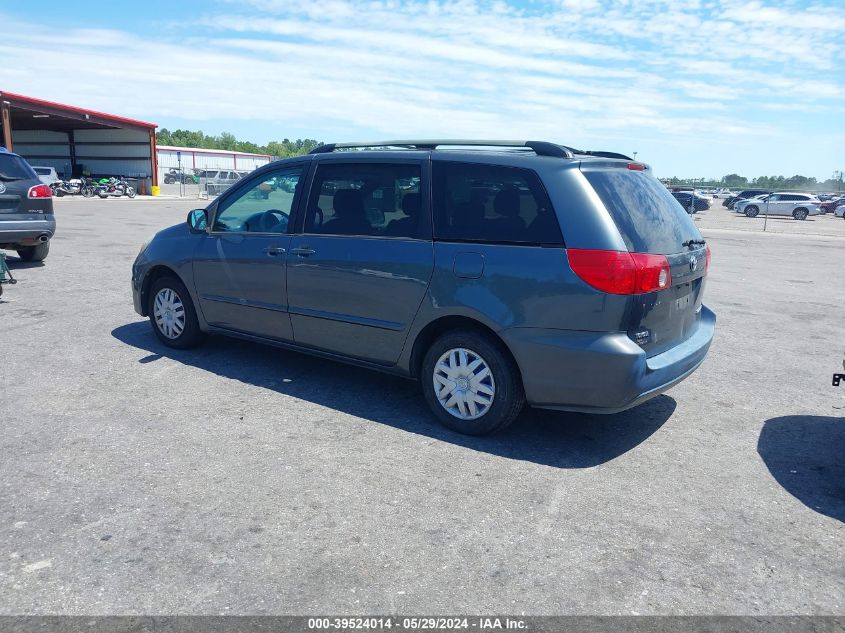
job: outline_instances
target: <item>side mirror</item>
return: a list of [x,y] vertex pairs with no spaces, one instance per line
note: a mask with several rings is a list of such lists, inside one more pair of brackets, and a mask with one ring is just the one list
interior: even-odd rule
[[187,222],[191,232],[194,233],[203,233],[207,231],[208,227],[208,217],[205,209],[196,209],[189,212],[187,218]]

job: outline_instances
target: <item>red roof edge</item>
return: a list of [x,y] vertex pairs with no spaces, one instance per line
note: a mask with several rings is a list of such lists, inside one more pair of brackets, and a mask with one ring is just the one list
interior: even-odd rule
[[158,127],[157,123],[152,123],[128,118],[83,108],[40,99],[35,98],[6,91],[0,91],[0,96],[14,102],[57,109],[66,110],[71,113],[94,116],[102,119],[133,126],[154,129]]

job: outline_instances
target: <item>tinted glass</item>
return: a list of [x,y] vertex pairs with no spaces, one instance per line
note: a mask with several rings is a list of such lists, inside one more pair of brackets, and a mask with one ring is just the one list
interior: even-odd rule
[[619,168],[583,172],[585,176],[597,193],[612,217],[629,251],[656,254],[673,254],[684,251],[682,243],[691,239],[702,239],[692,219],[658,180],[647,173]]
[[36,179],[37,176],[28,163],[19,157],[10,155],[0,154],[0,180],[6,181],[26,179]]
[[33,167],[34,171],[39,175],[50,175],[51,171],[49,168],[37,167]]
[[[286,233],[296,190],[301,182],[303,166],[295,166],[268,172],[261,177],[253,180],[221,202],[218,208],[212,231],[221,232],[260,233]],[[278,183],[283,180],[294,185],[289,188],[281,188]]]
[[433,201],[435,238],[443,240],[563,245],[563,240],[557,219],[547,195],[535,173],[529,170],[499,166],[438,161],[433,164]]
[[325,163],[318,166],[312,187],[305,219],[305,232],[312,233],[342,235],[358,235],[414,238],[424,236],[431,231],[426,230],[427,219],[423,208],[420,188],[422,167],[418,164],[342,163]]

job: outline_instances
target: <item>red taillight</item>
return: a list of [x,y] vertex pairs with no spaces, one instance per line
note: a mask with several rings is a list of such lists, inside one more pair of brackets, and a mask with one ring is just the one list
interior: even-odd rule
[[632,162],[627,164],[627,168],[630,170],[641,171],[645,171],[646,167],[644,164]]
[[671,271],[666,256],[616,251],[568,249],[567,252],[571,268],[583,281],[600,290],[612,294],[637,294],[653,292],[668,288],[671,284]]
[[636,288],[638,293],[647,293],[667,289],[671,284],[671,272],[667,257],[663,255],[657,255],[636,253],[632,253],[631,256],[637,268],[637,284]]
[[28,198],[32,199],[43,198],[52,198],[52,190],[47,184],[41,184],[31,187],[28,192]]
[[709,246],[706,247],[705,264],[705,272],[709,272],[709,267],[711,260],[711,251]]

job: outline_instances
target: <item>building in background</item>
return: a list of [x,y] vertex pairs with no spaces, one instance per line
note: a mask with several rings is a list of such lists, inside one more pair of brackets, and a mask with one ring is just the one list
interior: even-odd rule
[[156,166],[156,124],[12,93],[0,90],[0,140],[6,148],[23,156],[30,164],[55,168],[60,176],[68,178],[85,174],[98,177],[121,176],[137,181],[139,193],[149,193],[151,186],[157,184],[158,170]]
[[171,170],[181,168],[186,174],[191,175],[197,170],[221,170],[245,173],[253,170],[272,161],[273,157],[269,155],[222,150],[167,146],[159,145],[157,149],[158,177],[159,182],[164,182],[164,175]]

